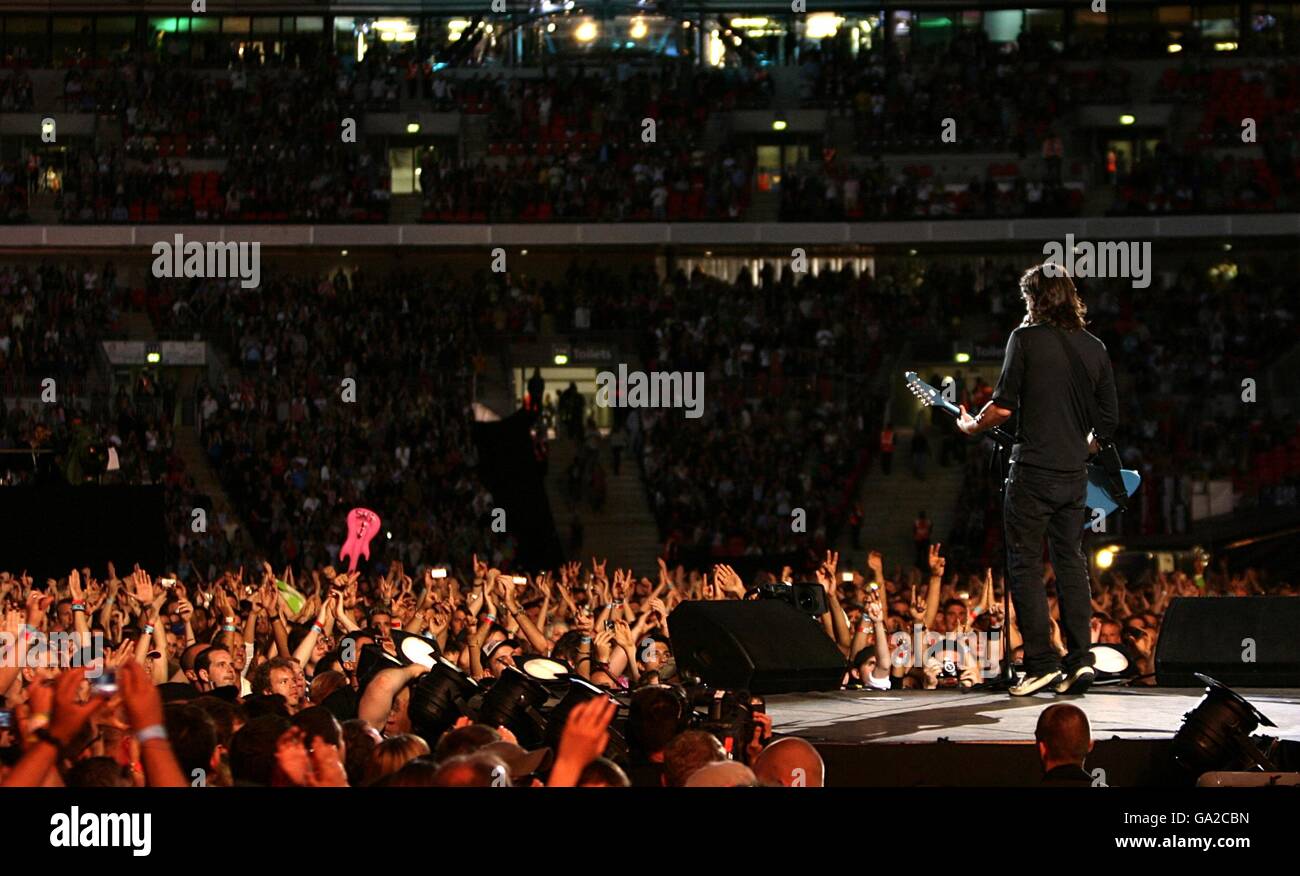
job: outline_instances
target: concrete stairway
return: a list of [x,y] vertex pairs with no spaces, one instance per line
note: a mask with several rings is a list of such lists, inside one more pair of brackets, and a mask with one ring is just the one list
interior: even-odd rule
[[842,567],[864,568],[867,551],[874,549],[882,553],[886,574],[891,574],[896,565],[906,570],[913,561],[912,525],[919,511],[925,510],[932,523],[932,541],[942,542],[950,531],[963,477],[961,467],[953,461],[945,468],[938,465],[939,437],[929,433],[931,452],[926,462],[924,479],[918,479],[912,474],[909,447],[913,429],[896,429],[892,473],[886,477],[881,471],[878,459],[863,482],[858,500],[864,512],[860,550],[853,550],[850,532],[843,533],[839,541]]
[[460,136],[461,158],[467,161],[476,161],[487,156],[489,139],[488,132],[488,120],[486,115],[475,113],[460,115]]
[[588,559],[593,555],[610,561],[609,572],[616,568],[631,568],[635,574],[656,580],[659,539],[657,528],[649,507],[635,462],[627,450],[623,452],[620,475],[614,475],[608,447],[601,450],[601,460],[607,474],[607,498],[603,509],[597,513],[584,498],[572,509],[568,499],[567,472],[577,450],[575,443],[562,437],[558,437],[551,443],[547,482],[548,495],[558,531],[567,551],[569,543],[570,522],[576,513],[582,524],[584,537],[583,545],[571,559]]
[[28,214],[33,224],[55,225],[59,223],[59,213],[55,205],[56,196],[48,191],[38,191],[29,197]]
[[779,220],[780,216],[781,196],[779,191],[769,191],[765,192],[759,191],[755,188],[752,194],[750,205],[746,213],[746,220],[752,222],[774,222]]
[[122,314],[122,329],[126,339],[137,341],[152,341],[158,338],[154,327],[146,312],[128,311]]
[[[177,399],[186,400],[177,405],[173,424],[174,450],[184,463],[185,471],[193,480],[197,491],[208,496],[213,504],[208,520],[208,532],[213,532],[219,525],[218,521],[222,515],[235,524],[240,535],[247,532],[209,462],[192,419],[186,423],[189,401],[195,397],[195,389],[203,371],[198,368],[180,368],[178,372],[180,382],[177,391]],[[157,333],[148,315],[142,312],[128,311],[122,315],[123,332],[127,340],[148,341],[157,340]],[[209,355],[215,354],[213,346],[208,345]]]
[[390,224],[414,224],[419,222],[423,209],[422,195],[416,194],[395,195],[391,199],[389,220]]
[[801,68],[796,66],[778,66],[769,69],[774,87],[773,92],[772,109],[777,110],[790,110],[797,109],[801,105],[802,93],[804,86],[804,79]]

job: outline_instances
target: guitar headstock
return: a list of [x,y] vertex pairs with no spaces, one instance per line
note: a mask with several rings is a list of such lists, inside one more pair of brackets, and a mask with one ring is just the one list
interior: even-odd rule
[[917,399],[921,401],[923,405],[937,407],[954,416],[959,416],[960,409],[945,397],[942,392],[921,379],[914,371],[905,372],[905,377],[908,388]]
[[904,373],[908,388],[917,399],[927,406],[932,406],[943,402],[942,394],[936,389],[923,380],[913,371]]

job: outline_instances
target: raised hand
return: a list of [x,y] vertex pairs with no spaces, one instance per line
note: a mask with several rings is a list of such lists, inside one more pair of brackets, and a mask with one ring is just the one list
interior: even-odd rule
[[930,546],[929,553],[929,567],[931,576],[942,577],[944,573],[946,562],[945,558],[940,555],[941,543],[935,542]]
[[923,623],[926,615],[927,603],[926,595],[917,593],[916,584],[911,585],[911,597],[909,607],[909,615],[914,622]]
[[603,754],[609,742],[609,725],[617,711],[617,705],[610,697],[598,696],[579,704],[569,714],[557,748],[556,764],[551,774],[549,784],[553,786],[574,786],[584,769]]
[[871,590],[864,604],[863,610],[867,617],[873,624],[882,623],[884,619],[884,612],[883,605],[877,592]]
[[615,622],[615,627],[613,633],[613,637],[616,644],[624,650],[630,659],[635,659],[635,637],[627,621],[620,619]]
[[55,680],[50,722],[48,732],[61,748],[67,748],[80,734],[88,721],[107,704],[107,699],[94,695],[85,703],[79,702],[78,694],[86,673],[85,666],[63,670]]
[[596,658],[598,663],[608,663],[612,653],[612,647],[614,643],[614,638],[613,631],[606,629],[601,629],[595,636],[593,641]]
[[81,580],[80,573],[75,569],[70,571],[68,579],[69,585],[69,594],[72,599],[77,602],[84,602],[85,596],[84,592],[81,586]]

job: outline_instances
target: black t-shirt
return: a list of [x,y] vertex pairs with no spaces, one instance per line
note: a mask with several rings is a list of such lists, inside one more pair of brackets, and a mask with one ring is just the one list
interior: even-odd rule
[[1083,470],[1088,454],[1086,436],[1092,428],[1100,436],[1111,437],[1118,423],[1118,408],[1112,368],[1104,343],[1085,330],[1064,332],[1066,341],[1072,345],[1083,364],[1091,385],[1079,388],[1081,392],[1093,391],[1101,423],[1087,424],[1086,411],[1081,411],[1071,392],[1072,374],[1071,361],[1048,325],[1038,324],[1015,329],[1008,340],[1002,372],[994,391],[992,403],[1015,413],[1014,430],[1016,441],[1011,461],[1059,471],[1078,472]]

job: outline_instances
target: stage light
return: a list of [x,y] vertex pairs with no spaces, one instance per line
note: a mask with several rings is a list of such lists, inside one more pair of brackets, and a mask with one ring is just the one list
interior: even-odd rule
[[403,665],[401,661],[389,654],[380,645],[368,644],[361,647],[357,660],[356,674],[358,681],[358,693],[363,692],[365,687],[376,673],[387,668],[399,668]]
[[808,15],[805,21],[805,36],[810,39],[819,39],[835,36],[839,26],[845,19],[832,13],[826,12],[824,13],[816,13]]
[[528,254],[528,250],[526,249],[522,249],[521,251],[521,255],[526,255]]
[[440,650],[436,641],[423,636],[395,628],[391,634],[398,653],[398,658],[406,664],[418,664],[431,668],[438,657]]
[[1119,122],[1121,125],[1128,126],[1135,124],[1136,118],[1131,114],[1122,114],[1119,118]]
[[429,672],[424,674],[412,685],[408,709],[408,715],[415,730],[426,739],[436,739],[466,713],[466,702],[479,691],[479,686],[456,666],[443,658],[439,657],[433,661]]
[[1095,563],[1099,569],[1109,569],[1113,564],[1116,553],[1115,549],[1108,547],[1097,551],[1095,555]]
[[775,131],[784,131],[788,126],[787,122],[784,118],[778,117],[772,121],[772,129]]
[[494,726],[504,726],[512,730],[525,748],[540,742],[545,724],[537,710],[550,698],[546,687],[513,667],[506,666],[481,699],[478,710],[478,722]]
[[1175,762],[1184,769],[1197,774],[1212,770],[1239,767],[1272,770],[1278,769],[1252,740],[1250,735],[1261,725],[1272,727],[1277,726],[1245,699],[1218,681],[1200,673],[1195,673],[1196,677],[1207,685],[1203,699],[1192,711],[1188,712],[1172,743]]
[[347,249],[343,249],[342,251],[341,249],[341,256],[345,257],[349,254]]
[[962,364],[969,363],[971,359],[971,355],[967,352],[958,352],[955,356],[955,363]]
[[1099,643],[1091,646],[1090,651],[1093,656],[1093,665],[1097,675],[1097,683],[1115,680],[1131,674],[1135,671],[1135,664],[1123,647]]
[[648,27],[643,19],[637,18],[634,21],[629,31],[630,38],[637,40],[643,39],[648,33]]
[[1181,52],[1183,47],[1177,43],[1172,43],[1167,46],[1167,52],[1171,54],[1177,53]]
[[598,34],[598,30],[596,24],[590,20],[585,20],[578,25],[574,32],[575,37],[578,41],[586,43],[595,40]]
[[160,344],[152,343],[145,346],[145,359],[148,364],[159,364],[161,361],[161,355]]
[[393,536],[391,531],[386,531],[386,539],[391,540]]
[[[613,699],[609,692],[581,678],[575,676],[569,678],[569,689],[558,703],[550,710],[547,716],[545,735],[546,744],[554,749],[558,749],[559,741],[570,713],[579,705],[594,699],[603,697]],[[628,752],[628,744],[623,734],[611,723],[609,730],[609,741],[606,748],[606,753],[613,758],[625,757]]]
[[417,133],[422,129],[418,117],[412,116],[407,118],[406,131],[409,134],[413,134]]
[[575,676],[568,679],[569,685],[565,694],[548,715],[548,740],[558,742],[559,733],[563,728],[568,715],[576,706],[595,698],[609,696],[606,691],[583,678]]
[[731,25],[738,28],[761,28],[766,27],[769,23],[769,19],[764,17],[742,18],[732,18]]
[[560,366],[566,365],[570,358],[565,354],[555,354],[553,361],[555,365]]
[[1219,52],[1236,51],[1238,48],[1238,43],[1234,41],[1226,41],[1224,42],[1216,42],[1214,45],[1214,50]]
[[540,656],[533,656],[522,659],[519,667],[528,677],[543,683],[548,683],[566,679],[572,670],[563,662],[552,658]]

